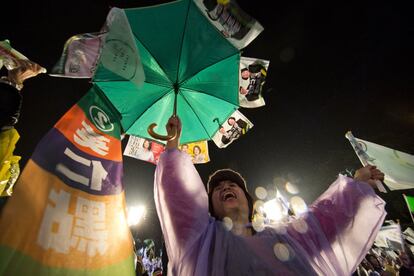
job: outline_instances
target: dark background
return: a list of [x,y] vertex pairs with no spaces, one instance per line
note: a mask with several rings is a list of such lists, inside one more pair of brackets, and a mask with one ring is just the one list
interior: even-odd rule
[[[240,109],[253,122],[254,126],[246,135],[225,149],[218,149],[213,142],[209,142],[211,163],[196,166],[203,180],[217,168],[230,167],[240,171],[245,177],[251,192],[258,186],[283,188],[281,184],[288,180],[299,188],[299,195],[309,204],[335,180],[338,173],[346,169],[358,169],[361,165],[344,134],[350,129],[356,137],[414,155],[414,105],[413,63],[413,26],[410,9],[397,2],[346,2],[342,3],[313,1],[244,1],[237,1],[242,9],[258,20],[264,27],[264,31],[249,45],[243,50],[243,56],[271,60],[264,94],[266,106],[255,109]],[[0,21],[0,40],[9,39],[14,47],[33,60],[50,70],[60,57],[65,41],[74,34],[100,31],[110,7],[132,7],[160,3],[164,1],[50,1],[10,1],[2,8],[3,12]],[[38,142],[63,114],[83,96],[91,86],[88,80],[56,78],[44,74],[25,82],[23,109],[17,128],[21,135],[16,151],[22,158],[22,167],[27,162]],[[134,230],[139,239],[154,238],[159,246],[161,239],[159,225],[153,200],[153,177],[156,166],[124,156],[124,180],[128,205],[146,204],[148,211],[145,221]],[[402,196],[403,192],[414,195],[413,189],[380,195],[387,201],[388,219],[400,219],[403,224],[412,222]]]

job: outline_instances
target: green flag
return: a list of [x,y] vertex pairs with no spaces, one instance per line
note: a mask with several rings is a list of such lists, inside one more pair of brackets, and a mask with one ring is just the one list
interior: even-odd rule
[[407,206],[409,210],[411,217],[414,223],[413,212],[414,214],[414,197],[412,196],[410,196],[403,194],[403,196],[407,204]]

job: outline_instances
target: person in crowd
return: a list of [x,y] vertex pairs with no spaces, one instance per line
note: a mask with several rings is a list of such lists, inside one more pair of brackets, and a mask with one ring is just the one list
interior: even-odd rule
[[414,275],[414,259],[413,254],[409,251],[409,248],[406,248],[406,250],[401,252],[399,256],[401,261],[401,266],[399,270],[399,275],[401,276],[405,276]]
[[178,117],[171,117],[166,126],[168,134],[179,133],[175,138],[167,142],[166,149],[156,167],[154,183],[154,195],[157,212],[161,225],[169,260],[168,267],[168,275],[351,275],[372,245],[385,217],[384,202],[374,191],[375,180],[383,180],[384,174],[374,166],[366,166],[356,171],[354,178],[339,175],[337,180],[309,207],[307,212],[284,224],[258,225],[253,219],[254,210],[253,199],[248,191],[245,179],[237,172],[231,169],[221,169],[211,174],[207,183],[207,191],[190,158],[178,149],[181,127],[181,123]]

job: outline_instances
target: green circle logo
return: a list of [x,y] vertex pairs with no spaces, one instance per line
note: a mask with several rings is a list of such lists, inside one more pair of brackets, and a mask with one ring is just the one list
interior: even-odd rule
[[98,107],[93,105],[94,106],[90,106],[89,111],[90,118],[91,118],[95,126],[100,130],[106,132],[112,131],[114,128],[114,126],[109,117],[103,110]]

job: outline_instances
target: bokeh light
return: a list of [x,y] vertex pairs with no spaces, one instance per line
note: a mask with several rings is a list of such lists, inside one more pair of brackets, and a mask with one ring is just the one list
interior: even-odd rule
[[273,248],[275,256],[281,261],[284,262],[289,260],[290,258],[289,248],[284,244],[282,243],[276,243]]
[[267,198],[272,198],[276,197],[277,193],[277,190],[272,188],[267,188]]
[[265,226],[264,222],[264,218],[261,216],[256,216],[254,220],[252,221],[252,225],[253,229],[257,232],[259,232],[263,231],[265,227],[263,226]]
[[307,206],[305,202],[302,198],[298,196],[295,196],[290,199],[290,204],[291,208],[297,216],[298,215],[305,213],[307,210]]
[[233,227],[233,223],[232,219],[228,217],[224,217],[222,221],[223,221],[224,227],[227,229],[225,230],[231,231]]
[[256,212],[261,213],[263,213],[264,203],[262,200],[259,200],[255,201],[255,202],[253,207],[255,211],[256,209]]
[[260,186],[255,189],[255,193],[256,197],[262,200],[264,200],[267,196],[267,190],[263,187]]
[[133,226],[138,224],[145,216],[146,212],[146,210],[145,206],[142,205],[138,206],[133,206],[127,209],[127,222],[129,226]]
[[303,234],[307,232],[309,227],[305,220],[302,218],[301,218],[294,220],[292,223],[293,228],[298,232]]
[[299,190],[296,185],[295,185],[288,181],[287,183],[286,181],[285,188],[288,193],[289,191],[289,193],[294,195],[299,193]]

